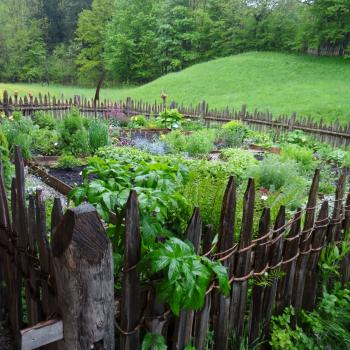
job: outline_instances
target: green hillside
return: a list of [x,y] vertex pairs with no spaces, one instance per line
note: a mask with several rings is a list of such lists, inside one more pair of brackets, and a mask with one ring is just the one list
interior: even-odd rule
[[[247,105],[249,110],[256,108],[262,111],[268,110],[275,114],[283,113],[290,114],[294,111],[299,115],[309,115],[329,121],[338,118],[344,123],[350,121],[350,62],[340,58],[324,58],[292,55],[288,54],[252,52],[224,58],[193,66],[181,72],[169,74],[141,87],[122,89],[102,89],[103,98],[123,99],[129,96],[136,99],[152,102],[160,98],[160,93],[163,89],[169,95],[169,99],[185,104],[196,103],[206,99],[210,106],[219,108],[228,106],[238,108],[243,104]],[[57,86],[48,87],[39,85],[5,84],[0,84],[0,90],[7,89],[11,92],[16,88],[22,93],[30,91],[34,94],[49,91],[57,96],[63,93],[68,97],[78,93],[90,98],[93,94],[93,89],[87,89]]]

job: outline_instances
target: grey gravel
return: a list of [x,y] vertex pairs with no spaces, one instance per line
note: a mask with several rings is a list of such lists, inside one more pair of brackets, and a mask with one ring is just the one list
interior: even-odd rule
[[63,206],[67,206],[67,200],[66,196],[63,195],[58,192],[51,187],[47,185],[38,177],[32,174],[28,173],[26,168],[25,181],[26,179],[26,189],[28,193],[35,193],[36,189],[40,188],[42,191],[43,200],[49,199],[53,199],[57,197],[61,199],[62,203]]

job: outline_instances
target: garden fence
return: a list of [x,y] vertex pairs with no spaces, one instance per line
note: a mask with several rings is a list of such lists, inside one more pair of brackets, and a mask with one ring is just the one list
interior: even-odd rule
[[[230,178],[224,195],[217,243],[212,245],[213,226],[203,226],[199,207],[195,209],[187,229],[187,236],[198,253],[225,265],[229,273],[231,288],[230,296],[219,293],[217,281],[213,280],[207,290],[204,307],[199,311],[183,310],[178,318],[174,316],[167,305],[157,298],[155,280],[141,281],[137,267],[141,254],[141,241],[138,199],[135,191],[131,191],[125,213],[125,238],[121,293],[115,299],[111,243],[106,236],[105,227],[92,206],[84,205],[63,212],[60,200],[55,200],[51,215],[51,236],[47,235],[47,214],[40,190],[26,199],[24,165],[20,150],[15,150],[15,173],[8,202],[2,170],[0,174],[0,301],[8,309],[11,328],[20,342],[19,349],[32,349],[36,348],[65,350],[108,349],[134,350],[141,349],[142,338],[146,332],[163,335],[170,349],[182,349],[192,341],[197,350],[203,349],[211,332],[215,350],[227,350],[231,335],[247,337],[251,348],[258,339],[267,339],[272,315],[281,313],[286,306],[292,305],[298,309],[312,310],[321,291],[318,263],[322,249],[328,244],[349,244],[347,232],[350,226],[350,193],[346,192],[347,175],[343,171],[338,179],[334,200],[320,202],[318,198],[320,172],[316,169],[306,207],[297,211],[290,220],[286,219],[286,209],[282,205],[273,223],[269,208],[264,209],[260,218],[258,232],[253,232],[256,193],[253,179],[249,179],[243,202],[243,213],[239,241],[235,242],[233,233],[236,225],[237,193],[235,178]],[[341,282],[345,284],[350,280],[350,255],[346,254],[340,264]],[[270,276],[266,284],[256,283],[266,275]],[[253,288],[248,298],[248,287]]]
[[[244,105],[239,111],[228,108],[222,109],[210,109],[208,105],[205,101],[196,106],[187,106],[179,105],[173,102],[169,106],[175,107],[188,118],[205,121],[208,126],[213,123],[225,123],[231,120],[239,120],[249,125],[254,129],[261,131],[272,129],[279,133],[286,131],[301,130],[314,136],[323,142],[329,143],[335,146],[347,146],[350,142],[350,124],[341,126],[338,120],[328,125],[321,120],[316,121],[309,117],[296,117],[295,112],[292,116],[282,115],[274,118],[271,113],[260,112],[256,110],[252,113],[248,111]],[[39,110],[51,112],[57,118],[63,118],[73,106],[80,109],[81,113],[86,116],[97,116],[107,118],[113,118],[128,117],[139,114],[147,116],[157,116],[165,109],[165,104],[156,102],[153,104],[145,103],[141,101],[134,101],[129,98],[125,101],[114,102],[107,100],[100,101],[90,100],[78,96],[68,99],[51,97],[50,95],[43,95],[39,94],[39,98],[31,96],[22,98],[17,96],[9,97],[5,90],[2,100],[0,100],[0,112],[2,111],[9,114],[16,110],[20,110],[26,115],[31,115]]]

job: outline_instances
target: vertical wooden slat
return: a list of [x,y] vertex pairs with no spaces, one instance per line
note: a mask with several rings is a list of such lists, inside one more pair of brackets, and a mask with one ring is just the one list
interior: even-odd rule
[[[350,218],[350,192],[349,190],[347,197],[344,210],[344,217],[343,228],[344,234],[342,239],[345,240],[349,240]],[[348,253],[344,258],[341,263],[341,274],[342,284],[345,285],[349,282],[350,278],[350,253]]]
[[[282,235],[284,235],[286,218],[285,217],[285,207],[281,206],[275,222],[274,229],[274,233],[272,239],[272,243],[270,249],[270,271],[278,270],[281,265],[283,249],[283,239]],[[264,295],[264,306],[263,306],[265,326],[265,335],[269,334],[270,321],[272,314],[276,296],[278,283],[278,278],[273,278],[269,285],[266,289]]]
[[139,325],[141,315],[140,284],[138,273],[135,268],[135,267],[139,261],[141,252],[141,239],[139,221],[139,207],[136,191],[131,191],[127,204],[125,224],[126,228],[124,250],[124,270],[122,291],[121,312],[121,329],[125,332],[132,332],[128,334],[120,333],[120,348],[126,350],[140,349],[140,330],[137,328]]
[[328,201],[323,202],[323,203],[318,216],[314,233],[311,246],[312,250],[309,258],[306,271],[303,301],[302,305],[303,309],[310,310],[314,308],[316,300],[317,295],[318,277],[318,263],[321,251],[324,245],[328,224]]
[[294,216],[290,231],[288,235],[285,240],[285,246],[283,256],[284,263],[282,269],[285,275],[280,279],[278,286],[276,313],[278,314],[282,313],[285,307],[291,304],[294,283],[296,264],[299,253],[299,249],[301,226],[301,219],[302,215],[300,207]]
[[[257,273],[262,273],[267,267],[269,263],[268,252],[268,248],[269,248],[267,243],[269,239],[268,234],[270,230],[270,223],[271,219],[270,214],[270,208],[265,208],[260,219],[259,226],[258,244],[255,250],[254,265],[254,271]],[[252,290],[252,298],[250,315],[249,334],[249,345],[252,346],[259,337],[259,333],[262,328],[262,324],[264,316],[263,304],[265,288],[264,286],[258,284],[254,284]]]
[[[39,302],[40,298],[40,294],[37,281],[38,280],[37,271],[31,263],[29,269],[29,276],[30,294],[29,292],[30,299],[28,303],[28,316],[29,326],[32,326],[38,323],[42,318],[40,315],[40,304]],[[37,252],[35,236],[36,228],[36,215],[35,200],[33,195],[30,195],[29,198],[28,217],[28,221],[29,247],[28,251],[31,256],[35,257],[37,256]]]
[[[251,256],[252,248],[245,250],[251,244],[254,216],[255,192],[255,185],[253,179],[249,179],[247,189],[244,196],[242,225],[240,235],[239,250],[235,262],[233,271],[235,277],[242,278],[248,275],[251,270]],[[231,293],[230,318],[230,324],[232,328],[238,340],[242,334],[244,319],[248,288],[248,280],[233,282]]]
[[[190,343],[192,335],[192,331],[194,318],[194,311],[182,310],[180,315],[176,322],[175,332],[176,336],[176,340],[173,345],[174,350],[182,350]],[[195,208],[194,212],[187,229],[187,238],[193,245],[196,253],[198,253],[200,246],[200,242],[202,234],[202,222],[199,208]]]
[[347,178],[346,174],[345,169],[342,169],[337,185],[335,195],[335,200],[331,223],[328,228],[327,236],[328,242],[332,244],[340,240],[341,236],[341,231],[343,216],[343,199],[345,191],[346,180]]
[[[218,243],[218,252],[224,252],[233,247],[234,239],[234,231],[236,208],[236,183],[234,177],[230,177],[224,196],[222,207]],[[214,311],[215,317],[213,321],[214,333],[214,350],[226,350],[228,345],[229,327],[230,298],[218,293],[215,297]],[[230,271],[232,259],[228,259],[223,262],[224,266]]]
[[[203,308],[195,313],[194,324],[193,342],[196,349],[199,350],[204,350],[205,343],[206,341],[210,323],[210,316],[212,293],[210,292],[206,295],[205,302]],[[207,225],[204,230],[203,235],[203,241],[202,252],[204,255],[210,252],[211,248],[213,229],[213,225]]]
[[302,306],[303,294],[305,282],[305,272],[309,256],[308,252],[310,248],[311,238],[312,237],[315,218],[317,199],[320,177],[320,172],[318,168],[315,172],[309,194],[304,225],[303,230],[301,234],[300,249],[300,255],[297,261],[292,301],[293,306],[297,308],[301,308]]

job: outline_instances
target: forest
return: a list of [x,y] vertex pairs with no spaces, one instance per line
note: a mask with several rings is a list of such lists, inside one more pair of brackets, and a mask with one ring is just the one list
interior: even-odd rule
[[322,48],[347,58],[350,53],[350,4],[349,0],[207,0],[61,0],[0,0],[0,80],[4,82],[37,82],[69,84],[78,84],[84,86],[94,86],[101,77],[109,84],[142,84],[170,72],[178,71],[197,63],[248,51],[271,51],[319,54]]

